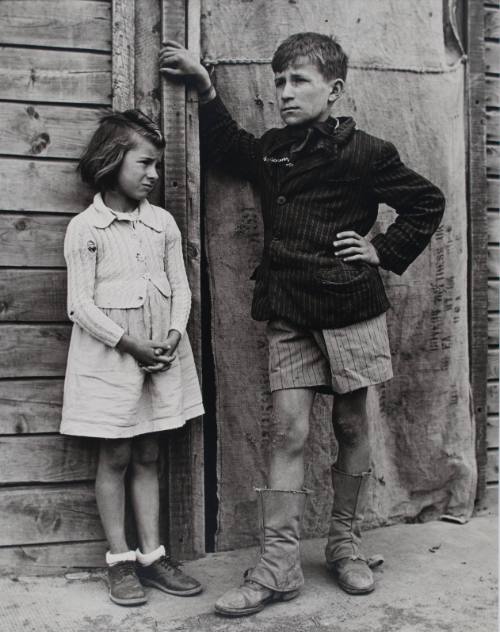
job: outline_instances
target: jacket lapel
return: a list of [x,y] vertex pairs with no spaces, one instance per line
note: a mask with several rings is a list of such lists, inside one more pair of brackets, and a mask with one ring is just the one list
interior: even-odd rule
[[333,119],[329,119],[321,128],[321,132],[324,137],[324,142],[325,146],[323,152],[317,152],[299,159],[298,163],[290,168],[283,178],[282,185],[289,190],[295,187],[288,187],[287,185],[295,181],[308,172],[312,170],[335,161],[339,148],[346,144],[351,137],[355,129],[355,123],[353,119],[349,117],[343,117],[339,119],[339,124],[336,128],[332,125]]

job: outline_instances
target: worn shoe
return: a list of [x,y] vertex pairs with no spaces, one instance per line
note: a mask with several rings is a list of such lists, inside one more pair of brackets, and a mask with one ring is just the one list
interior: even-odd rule
[[197,594],[202,591],[202,585],[195,579],[182,572],[179,567],[180,563],[174,560],[168,555],[164,555],[148,566],[137,564],[137,573],[143,585],[154,587],[167,593],[180,596],[188,596]]
[[137,577],[134,561],[122,561],[108,567],[109,595],[111,600],[118,605],[128,606],[132,606],[144,604],[147,600],[145,593]]
[[286,592],[277,592],[264,587],[248,579],[241,587],[229,590],[217,600],[214,607],[215,611],[223,616],[234,617],[245,616],[257,613],[270,603],[277,601],[288,601],[293,599],[299,595],[299,589]]
[[356,595],[369,593],[373,591],[375,586],[372,572],[366,561],[362,559],[343,558],[327,564],[335,576],[340,587],[348,593]]

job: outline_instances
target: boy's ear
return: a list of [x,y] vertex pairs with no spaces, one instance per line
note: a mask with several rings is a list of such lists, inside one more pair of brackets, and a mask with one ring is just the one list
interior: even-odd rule
[[333,104],[336,101],[341,97],[344,91],[344,81],[339,78],[332,82],[330,94],[328,98],[329,102]]

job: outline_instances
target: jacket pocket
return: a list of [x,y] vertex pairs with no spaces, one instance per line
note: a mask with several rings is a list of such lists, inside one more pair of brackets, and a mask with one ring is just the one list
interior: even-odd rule
[[362,262],[358,263],[349,263],[338,260],[330,265],[321,267],[314,275],[315,280],[321,287],[324,291],[335,293],[349,293],[357,291],[360,287],[374,280],[378,273],[376,268],[367,263]]

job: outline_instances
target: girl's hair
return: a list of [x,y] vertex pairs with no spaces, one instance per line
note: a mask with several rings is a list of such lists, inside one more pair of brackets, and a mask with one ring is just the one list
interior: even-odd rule
[[313,32],[300,32],[290,36],[280,44],[274,54],[272,61],[272,68],[274,73],[283,72],[299,58],[303,57],[308,58],[310,62],[314,63],[324,78],[328,80],[339,78],[345,81],[347,73],[348,58],[341,46],[337,43],[333,37]]
[[165,140],[159,128],[155,122],[138,109],[131,109],[122,112],[114,111],[105,114],[100,120],[99,126],[91,138],[79,162],[77,169],[83,181],[99,192],[103,192],[113,187],[125,154],[135,146],[134,135],[130,132],[135,132],[153,144],[157,148],[162,150],[165,146]]

